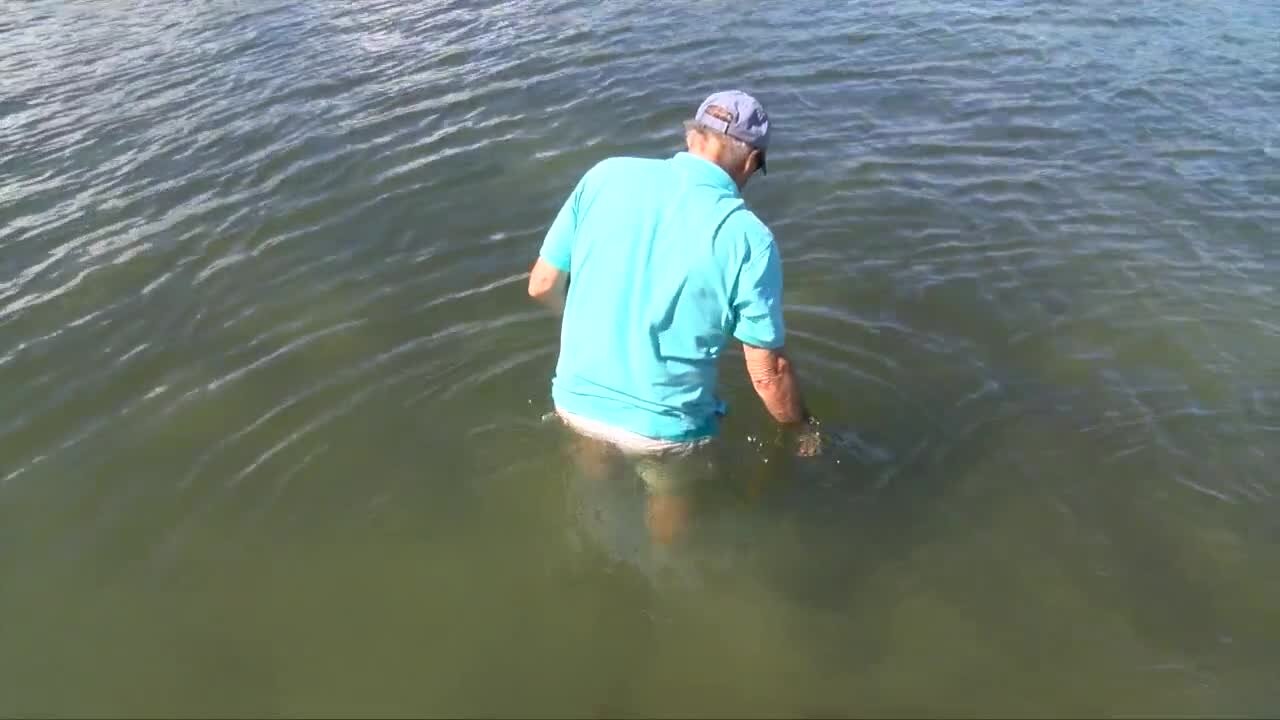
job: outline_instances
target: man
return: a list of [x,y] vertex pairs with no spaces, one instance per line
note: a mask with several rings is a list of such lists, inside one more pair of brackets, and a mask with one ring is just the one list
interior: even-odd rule
[[683,524],[688,511],[687,496],[696,477],[698,451],[716,436],[724,405],[716,395],[719,357],[731,338],[742,342],[747,372],[767,411],[783,426],[801,431],[811,423],[792,365],[784,351],[781,259],[769,229],[744,203],[740,192],[757,171],[765,173],[771,123],[759,101],[742,91],[726,91],[710,95],[685,125],[687,150],[667,159],[611,158],[598,163],[583,176],[550,226],[529,277],[528,294],[562,313],[560,353],[551,391],[558,416],[600,454],[611,452],[637,459],[650,492],[649,521],[654,538],[669,542]]

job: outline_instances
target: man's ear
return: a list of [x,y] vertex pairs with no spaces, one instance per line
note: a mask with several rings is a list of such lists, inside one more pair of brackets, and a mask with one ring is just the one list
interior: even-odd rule
[[686,146],[691,151],[695,151],[699,150],[705,141],[697,131],[693,129],[686,129]]

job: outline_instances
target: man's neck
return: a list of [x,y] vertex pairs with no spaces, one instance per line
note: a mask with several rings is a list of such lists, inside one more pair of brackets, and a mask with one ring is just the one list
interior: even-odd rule
[[696,149],[690,148],[689,153],[694,156],[695,156],[719,166],[717,159],[713,154],[701,149]]
[[742,184],[737,176],[727,168],[723,166],[713,154],[701,150],[689,149],[689,154],[709,162],[724,171],[731,179],[741,192]]

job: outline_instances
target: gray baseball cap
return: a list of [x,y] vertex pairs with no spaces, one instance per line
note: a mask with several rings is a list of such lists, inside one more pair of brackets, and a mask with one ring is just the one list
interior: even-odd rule
[[751,95],[739,90],[715,92],[704,100],[694,117],[694,121],[709,129],[729,135],[761,151],[761,171],[767,174],[764,157],[769,143],[770,125],[769,118],[762,105]]

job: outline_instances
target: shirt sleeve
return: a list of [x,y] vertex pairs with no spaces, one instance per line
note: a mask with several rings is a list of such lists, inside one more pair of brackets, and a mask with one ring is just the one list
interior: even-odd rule
[[561,271],[567,273],[570,269],[573,249],[578,227],[578,207],[586,181],[585,175],[562,205],[544,238],[539,254],[541,258]]
[[744,344],[769,349],[775,349],[783,346],[785,339],[782,296],[783,288],[781,261],[777,248],[770,238],[766,243],[754,245],[749,256],[740,268],[734,304],[735,322],[734,336]]

